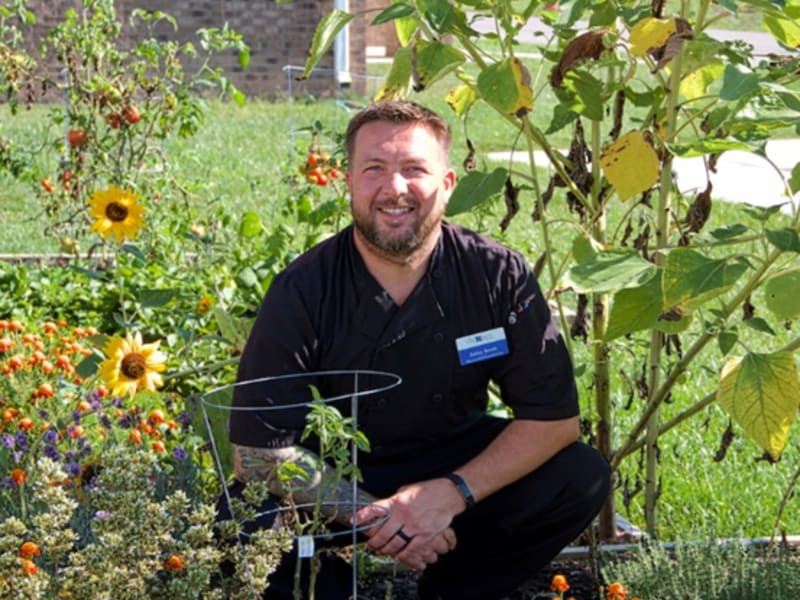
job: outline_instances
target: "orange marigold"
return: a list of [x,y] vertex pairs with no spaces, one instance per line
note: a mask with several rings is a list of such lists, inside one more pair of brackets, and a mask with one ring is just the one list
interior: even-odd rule
[[622,583],[618,582],[614,582],[606,587],[606,600],[626,600],[628,592]]
[[557,574],[553,576],[550,586],[551,592],[557,592],[562,593],[567,591],[570,587],[568,583],[567,578],[562,574]]
[[181,557],[177,555],[172,555],[163,563],[164,569],[169,571],[180,570],[185,569],[185,564]]
[[25,481],[27,477],[25,471],[19,468],[16,468],[11,471],[10,478],[20,487]]
[[37,557],[41,556],[41,551],[37,544],[30,541],[26,541],[21,545],[19,553],[21,557],[26,559],[30,559],[35,556]]
[[21,559],[23,571],[26,575],[34,575],[38,572],[38,568],[34,562],[28,559]]

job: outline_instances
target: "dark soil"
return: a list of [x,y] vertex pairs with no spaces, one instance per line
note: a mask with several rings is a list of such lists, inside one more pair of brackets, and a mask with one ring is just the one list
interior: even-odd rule
[[[543,600],[559,597],[550,592],[550,584],[554,575],[561,574],[566,577],[570,588],[564,597],[573,597],[577,600],[601,600],[598,590],[599,586],[587,564],[579,562],[569,561],[555,561],[546,567],[503,600]],[[358,588],[358,600],[416,600],[417,573],[407,570],[402,570],[395,573],[389,572],[376,572],[363,579]]]

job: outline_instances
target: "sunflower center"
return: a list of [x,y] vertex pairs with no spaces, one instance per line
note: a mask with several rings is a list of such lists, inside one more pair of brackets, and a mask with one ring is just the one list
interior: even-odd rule
[[147,370],[147,365],[146,358],[141,354],[136,352],[132,352],[125,355],[121,362],[120,369],[123,375],[131,379],[138,379],[146,374]]
[[127,218],[128,214],[128,208],[120,203],[114,202],[110,202],[106,207],[105,212],[106,216],[112,221],[117,222],[122,222]]

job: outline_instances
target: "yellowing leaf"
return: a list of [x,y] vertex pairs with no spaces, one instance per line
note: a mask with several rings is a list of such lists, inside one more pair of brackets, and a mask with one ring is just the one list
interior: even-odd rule
[[406,16],[394,20],[395,29],[399,43],[403,47],[407,47],[413,36],[416,32],[418,28],[418,21],[412,16]]
[[600,158],[600,165],[605,176],[617,192],[619,198],[623,201],[635,194],[643,192],[651,188],[658,180],[660,168],[659,160],[653,148],[640,131],[632,131],[618,139],[612,144],[603,149]]
[[661,47],[665,45],[670,36],[676,32],[676,24],[674,19],[660,19],[649,17],[641,20],[635,24],[630,33],[631,55],[638,57],[643,57],[652,49]]
[[714,63],[695,70],[685,77],[681,82],[679,90],[682,95],[688,99],[695,99],[705,95],[709,86],[722,77],[724,70],[724,65],[721,63]]
[[447,103],[453,110],[458,117],[463,117],[478,99],[477,95],[471,87],[465,84],[460,84],[450,90],[447,94],[445,99]]
[[774,458],[778,458],[786,444],[790,429],[800,404],[800,394],[795,363],[791,352],[777,352],[772,354],[748,354],[742,358],[729,358],[721,370],[717,398],[722,407],[747,434],[757,444]]

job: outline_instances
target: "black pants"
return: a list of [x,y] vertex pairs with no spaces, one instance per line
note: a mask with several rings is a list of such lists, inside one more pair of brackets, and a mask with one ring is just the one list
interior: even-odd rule
[[[575,443],[564,449],[538,469],[487,498],[455,518],[452,525],[457,537],[457,547],[425,570],[418,581],[420,599],[497,600],[508,594],[546,565],[584,530],[599,511],[610,490],[609,467],[599,452],[581,443]],[[404,452],[400,457],[378,450],[371,454],[361,454],[360,467],[364,479],[363,488],[378,497],[389,496],[402,485],[439,476],[458,468],[477,454],[508,425],[509,421],[488,416],[476,426],[459,436],[415,453]],[[321,570],[316,588],[316,597],[321,600],[346,600],[351,590],[348,586],[349,577],[338,561],[331,559]],[[270,577],[270,587],[264,597],[270,600],[291,600],[291,586],[294,569],[294,555],[283,562],[277,572]],[[347,536],[338,539],[347,544]]]

